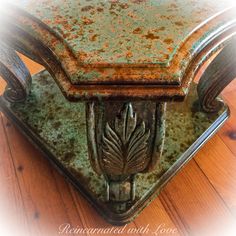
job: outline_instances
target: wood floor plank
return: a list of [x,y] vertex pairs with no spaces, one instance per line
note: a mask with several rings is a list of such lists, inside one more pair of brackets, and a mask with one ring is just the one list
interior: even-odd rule
[[[232,109],[236,110],[236,101],[235,103],[236,95],[236,88],[235,90],[229,91],[225,93],[223,93],[223,97],[226,103],[229,105],[230,109]],[[228,87],[231,88],[231,87],[232,86]]]
[[5,134],[2,119],[2,115],[0,112],[0,187],[1,185],[0,192],[0,235],[3,235],[8,232],[4,232],[12,223],[18,227],[18,235],[30,235],[30,229],[25,212],[25,208],[22,199],[21,193],[16,175],[15,170],[7,140]]
[[66,232],[66,230],[63,230],[66,228],[66,224],[69,224],[71,228],[83,228],[82,219],[81,221],[80,215],[77,208],[70,190],[71,186],[73,188],[66,180],[65,177],[58,173],[58,171],[54,169],[53,171],[53,175],[54,177],[59,190],[60,191],[58,191],[61,196],[63,203],[65,209],[68,217],[69,218],[69,222],[63,222],[60,226],[59,230],[57,231],[61,234],[63,233],[61,232]]
[[217,191],[236,219],[236,158],[233,154],[218,135],[217,135],[212,139],[204,146],[199,154],[195,158],[195,160],[215,189]]
[[236,80],[235,79],[229,84],[231,85],[229,85],[224,89],[222,93],[224,96],[227,95],[227,94],[233,92],[231,93],[235,93],[236,89]]
[[65,222],[70,222],[60,194],[65,189],[58,190],[54,177],[53,178],[51,167],[48,162],[16,129],[5,117],[4,121],[6,132],[14,163],[17,169],[17,176],[22,194],[23,201],[26,209],[26,213],[31,224],[35,226],[35,235],[58,235],[58,227]]
[[[77,206],[78,211],[82,220],[84,227],[90,229],[99,228],[103,229],[108,228],[112,228],[112,227],[121,229],[125,226],[113,226],[105,221],[93,208],[87,201],[87,200],[82,197],[72,186],[71,188],[71,192],[74,198],[74,200]],[[130,223],[131,224],[126,225],[124,229],[124,233],[126,233],[130,230],[137,230],[137,227],[134,222]],[[132,235],[136,236],[141,235],[138,233],[133,232]],[[113,233],[108,233],[105,235],[109,235],[110,236],[115,234]],[[104,235],[103,233],[99,233],[95,235]],[[95,234],[89,233],[87,234],[93,236]]]
[[27,67],[30,73],[33,74],[37,73],[43,69],[43,66],[40,65],[34,62],[25,56],[21,54],[19,54],[20,57],[23,61]]
[[6,86],[6,82],[2,80],[1,76],[0,78],[0,97],[2,95],[4,91]]
[[[211,185],[206,177],[199,168],[193,160],[188,163],[186,167],[170,181],[166,187],[162,192],[163,199],[172,204],[172,212],[174,208],[188,231],[189,235],[218,235],[217,233],[224,229],[230,224],[230,227],[235,222],[234,218],[231,213],[215,190]],[[211,225],[213,227],[208,227]]]
[[144,227],[145,228],[148,224],[149,233],[164,234],[171,234],[171,232],[175,235],[187,235],[187,233],[183,225],[178,219],[171,217],[174,214],[168,215],[169,208],[166,209],[163,205],[161,201],[161,196],[159,196],[147,207],[143,210],[141,214],[135,219],[135,224],[136,224],[138,228]]
[[231,121],[229,122],[228,122],[223,126],[221,130],[219,130],[218,135],[224,142],[225,144],[230,150],[234,155],[235,157],[236,155],[236,144],[235,146],[236,140],[236,127],[230,125]]

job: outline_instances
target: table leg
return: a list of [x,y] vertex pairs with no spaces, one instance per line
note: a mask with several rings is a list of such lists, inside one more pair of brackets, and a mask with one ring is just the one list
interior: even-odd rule
[[226,46],[222,50],[216,57],[208,67],[205,71],[200,80],[197,88],[199,97],[200,104],[202,108],[205,112],[216,112],[220,110],[223,104],[218,96],[223,90],[236,76],[236,39],[234,39]]
[[166,104],[149,101],[131,102],[105,101],[103,102],[88,102],[86,111],[87,117],[87,127],[88,149],[91,165],[97,173],[105,176],[107,188],[106,198],[108,202],[118,203],[116,206],[125,210],[126,203],[131,202],[135,200],[135,175],[141,172],[145,172],[153,170],[160,160],[164,142],[165,130],[165,110]]
[[0,43],[0,75],[7,83],[7,87],[4,93],[4,97],[10,102],[21,102],[25,100],[30,91],[31,83],[31,76],[28,70],[24,64],[14,50],[10,49],[9,47],[4,44]]

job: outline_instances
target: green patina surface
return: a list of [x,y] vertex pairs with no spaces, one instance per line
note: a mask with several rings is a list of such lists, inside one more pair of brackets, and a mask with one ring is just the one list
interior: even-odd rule
[[206,0],[199,1],[195,0],[133,0],[129,1],[119,0],[94,0],[90,1],[86,0],[40,0],[36,1],[28,0],[13,2],[46,24],[57,33],[80,59],[84,64],[113,63],[126,63],[130,64],[147,63],[162,63],[167,64],[171,60],[177,49],[190,33],[200,24],[210,17],[231,5],[231,0],[222,1]]
[[[83,103],[71,103],[66,100],[60,92],[54,81],[46,71],[33,76],[32,92],[26,102],[13,105],[10,108],[14,115],[30,129],[37,134],[46,147],[72,174],[76,176],[81,183],[84,183],[84,187],[93,195],[95,200],[99,200],[103,201],[105,196],[105,186],[104,178],[96,174],[90,166],[87,149],[85,106]],[[157,185],[160,179],[181,156],[196,140],[204,131],[212,125],[224,109],[217,114],[210,115],[198,111],[198,108],[192,108],[197,95],[192,91],[185,102],[180,104],[170,103],[168,105],[166,117],[166,135],[164,153],[159,167],[154,171],[150,173],[137,175],[136,180],[137,185],[136,190],[137,199],[142,198]]]
[[[61,78],[55,78],[67,94],[72,93],[65,81],[74,85],[101,85],[108,84],[124,86],[128,85],[145,84],[164,86],[169,85],[185,87],[187,80],[191,81],[191,77],[185,75],[194,68],[188,67],[199,52],[205,53],[204,43],[214,46],[211,39],[219,33],[227,37],[229,30],[235,28],[235,8],[228,9],[234,5],[233,0],[218,1],[210,0],[133,0],[129,1],[121,0],[22,0],[9,0],[7,6],[0,9],[0,30],[2,35],[6,36],[10,33],[10,39],[5,39],[7,43],[13,39],[16,43],[17,50],[24,48],[23,54],[39,57],[45,57],[42,63],[50,59],[50,63],[43,66],[55,68],[55,63],[61,70]],[[107,92],[104,87],[99,93],[117,97],[115,88],[111,87],[112,91]],[[80,91],[75,88],[75,92],[72,96],[82,96]],[[87,97],[96,97],[93,90]],[[179,96],[183,96],[181,89],[176,92]],[[83,89],[89,92],[89,87]],[[165,96],[169,91],[167,86]],[[32,48],[32,42],[36,45]],[[35,51],[36,46],[39,52]],[[227,27],[228,31],[224,32]]]

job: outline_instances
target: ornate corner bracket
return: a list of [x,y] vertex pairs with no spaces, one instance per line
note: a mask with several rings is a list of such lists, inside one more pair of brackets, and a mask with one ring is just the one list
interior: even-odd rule
[[15,51],[11,49],[7,46],[4,44],[0,43],[0,76],[7,82],[7,86],[3,95],[6,100],[12,103],[17,102],[21,102],[25,100],[30,92],[31,82],[31,76],[28,70],[24,64]]
[[148,150],[147,142],[149,138],[150,134],[150,130],[146,130],[144,121],[139,125],[137,125],[137,115],[133,111],[131,103],[128,103],[120,113],[120,117],[115,117],[114,128],[113,130],[107,121],[103,134],[102,155],[102,163],[103,169],[107,174],[112,175],[131,175],[143,171],[146,167],[148,163],[147,148]]
[[131,202],[135,200],[135,176],[136,174],[153,170],[159,163],[164,143],[165,127],[165,103],[158,103],[147,101],[128,103],[116,102],[110,102],[91,102],[87,103],[87,126],[88,146],[90,161],[93,168],[98,174],[103,174],[106,180],[107,191],[106,194],[106,201],[119,204],[119,210],[127,208],[125,203]]

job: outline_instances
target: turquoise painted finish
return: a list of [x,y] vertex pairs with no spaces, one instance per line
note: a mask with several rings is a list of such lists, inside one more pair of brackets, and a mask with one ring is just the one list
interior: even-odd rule
[[[66,72],[72,84],[100,83],[115,84],[165,84],[180,85],[186,70],[193,57],[195,47],[200,44],[209,36],[214,35],[217,30],[232,19],[229,14],[221,18],[217,18],[220,13],[233,5],[233,0],[218,1],[212,0],[135,0],[128,1],[120,0],[40,0],[36,1],[30,0],[12,1],[16,6],[24,11],[19,11],[19,15],[7,10],[4,14],[9,15],[15,25],[22,28],[49,47],[58,58]],[[201,31],[204,21],[208,27]],[[185,43],[188,38],[194,38],[191,42]],[[42,28],[40,29],[35,26],[39,23]],[[44,31],[48,29],[51,33]]]
[[184,0],[169,0],[161,1],[153,0],[147,1],[143,0],[123,1],[104,1],[98,0],[88,1],[84,0],[80,1],[70,0],[45,0],[33,1],[17,1],[21,7],[39,19],[46,24],[65,40],[65,42],[80,59],[84,63],[88,64],[107,63],[126,63],[130,64],[147,63],[162,63],[167,64],[171,59],[177,48],[181,43],[189,34],[193,30],[201,23],[223,9],[227,6],[227,1],[219,1],[205,0],[201,1],[193,0],[188,1]]
[[18,1],[21,7],[46,24],[65,40],[65,42],[80,59],[84,64],[111,63],[126,63],[130,64],[149,63],[161,63],[168,64],[183,40],[200,24],[208,18],[214,15],[229,6],[232,1],[192,0],[167,0],[163,1],[151,0],[139,0],[125,1],[119,0],[108,1],[94,0],[90,1],[84,0],[41,0],[35,1],[29,0],[27,1]]

